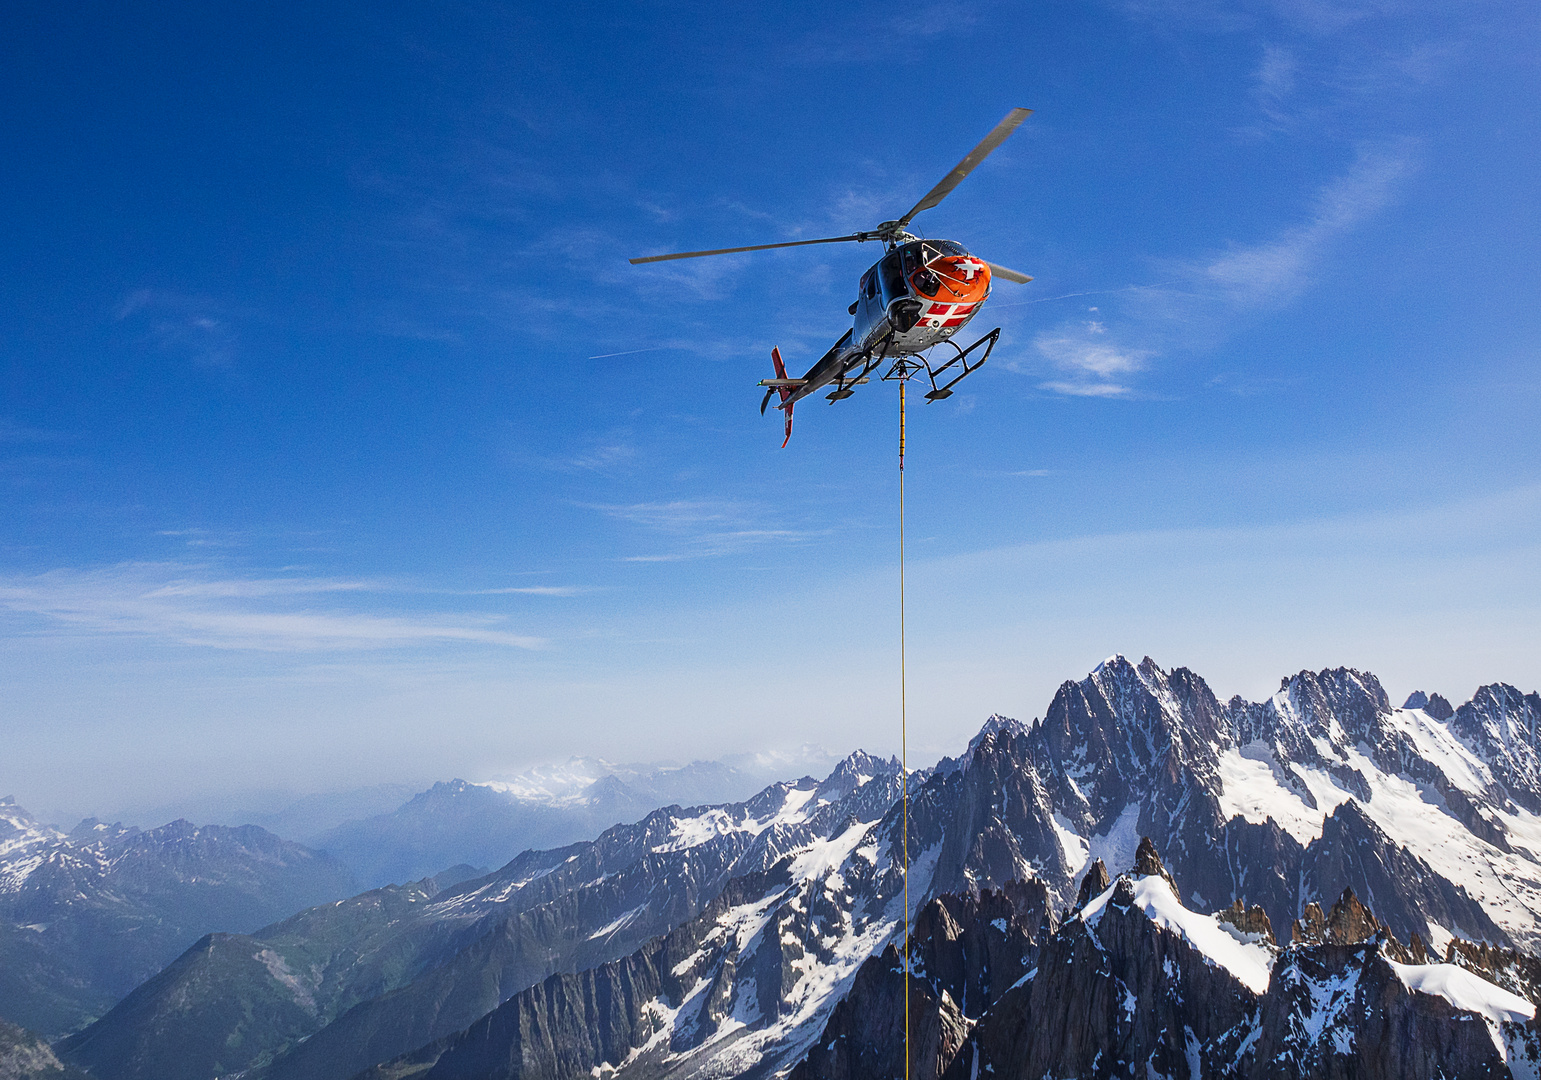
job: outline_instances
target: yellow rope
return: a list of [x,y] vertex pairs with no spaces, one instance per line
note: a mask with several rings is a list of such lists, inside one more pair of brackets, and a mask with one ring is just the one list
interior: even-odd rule
[[901,791],[902,813],[904,980],[904,1022],[905,1080],[910,1080],[910,1007],[909,992],[910,970],[910,948],[908,914],[908,869],[907,722],[905,637],[905,566],[904,513],[905,399],[905,380],[900,379],[899,468],[899,530],[900,552],[901,644]]

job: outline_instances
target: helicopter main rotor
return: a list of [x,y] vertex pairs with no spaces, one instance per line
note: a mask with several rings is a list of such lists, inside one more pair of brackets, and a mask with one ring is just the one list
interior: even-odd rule
[[[632,265],[690,258],[831,243],[880,241],[890,249],[917,238],[908,232],[908,226],[916,215],[939,204],[1032,113],[1031,109],[1017,108],[1011,110],[953,169],[901,218],[880,223],[875,229],[842,236],[719,249],[664,254],[628,259]],[[1025,283],[1031,280],[1029,276],[997,264],[986,262],[992,273],[1011,281]]]

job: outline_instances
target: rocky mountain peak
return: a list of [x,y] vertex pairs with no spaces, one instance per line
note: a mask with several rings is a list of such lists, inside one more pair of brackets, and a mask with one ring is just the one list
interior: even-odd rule
[[1483,759],[1514,801],[1533,813],[1541,813],[1541,750],[1538,746],[1538,731],[1541,727],[1541,694],[1524,694],[1514,687],[1499,683],[1481,686],[1469,701],[1453,712],[1449,720],[1450,730],[1463,739]]
[[1230,907],[1222,909],[1216,915],[1217,919],[1234,927],[1244,934],[1256,934],[1271,947],[1277,944],[1269,917],[1260,905],[1246,906],[1243,900],[1237,898]]
[[1162,878],[1171,888],[1174,896],[1181,896],[1174,879],[1163,863],[1152,840],[1147,836],[1143,836],[1136,851],[1133,869],[1134,874],[1141,877],[1154,876]]
[[1097,857],[1092,863],[1081,882],[1074,910],[1078,911],[1084,908],[1094,898],[1100,895],[1110,887],[1111,880],[1103,860]]
[[938,767],[945,770],[956,768],[965,769],[969,768],[980,748],[987,745],[994,746],[1003,741],[1007,741],[1026,735],[1028,729],[1017,720],[997,714],[992,714],[972,739],[963,753],[956,761],[944,758]]
[[1142,838],[1136,852],[1134,867],[1136,873],[1142,876],[1168,876],[1154,845],[1150,838],[1147,836]]
[[1409,695],[1401,708],[1411,710],[1421,710],[1438,721],[1448,720],[1454,713],[1454,709],[1446,698],[1437,693],[1428,694],[1420,690]]
[[1307,736],[1322,736],[1335,745],[1352,744],[1374,730],[1380,718],[1392,713],[1390,700],[1379,680],[1372,674],[1344,667],[1317,672],[1303,671],[1282,681],[1280,694]]
[[1301,918],[1292,924],[1292,943],[1315,945],[1327,943],[1339,945],[1354,945],[1374,939],[1382,931],[1372,912],[1360,901],[1351,888],[1346,888],[1325,916],[1319,904],[1313,902],[1306,904]]

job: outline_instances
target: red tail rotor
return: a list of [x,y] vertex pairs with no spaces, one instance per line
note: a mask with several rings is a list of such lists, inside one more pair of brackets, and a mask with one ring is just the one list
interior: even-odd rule
[[[783,444],[783,449],[788,444],[792,430],[793,420],[793,405],[787,403],[792,393],[791,387],[781,386],[776,388],[779,392],[782,403],[779,407],[785,411],[785,436]],[[779,352],[779,347],[773,347],[772,357],[777,379],[784,380],[788,378],[783,360]]]

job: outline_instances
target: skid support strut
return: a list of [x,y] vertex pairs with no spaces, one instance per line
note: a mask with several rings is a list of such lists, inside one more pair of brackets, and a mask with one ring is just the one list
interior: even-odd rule
[[[957,355],[941,366],[933,369],[929,360],[924,363],[933,389],[925,395],[928,401],[940,400],[951,396],[953,386],[983,365],[988,359],[1001,333],[1001,328],[997,327],[964,350],[951,341],[946,342],[957,351]],[[950,369],[961,363],[961,371],[945,384],[937,386],[937,378]],[[967,357],[982,345],[986,346],[983,353],[972,365],[968,361]]]
[[887,357],[887,350],[894,334],[890,332],[881,341],[858,356],[847,370],[853,370],[858,363],[862,365],[861,370],[851,377],[836,377],[837,389],[825,396],[832,402],[849,398],[854,391],[850,387],[867,383],[869,374]]

